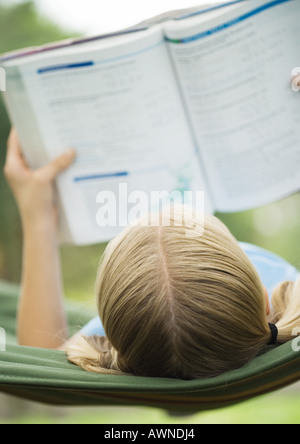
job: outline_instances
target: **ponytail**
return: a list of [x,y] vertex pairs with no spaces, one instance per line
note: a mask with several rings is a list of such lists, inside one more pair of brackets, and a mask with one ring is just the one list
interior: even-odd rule
[[276,324],[278,331],[278,343],[284,343],[294,339],[295,335],[293,333],[295,328],[300,327],[300,278],[295,282],[285,282],[277,286],[274,291],[272,297],[272,304],[273,308],[271,318],[272,323]]
[[122,371],[118,362],[119,361],[117,352],[111,345],[106,337],[94,336],[88,337],[80,336],[76,344],[67,347],[66,352],[69,361],[80,367],[85,371],[103,374],[113,374],[118,375],[127,373],[125,367]]

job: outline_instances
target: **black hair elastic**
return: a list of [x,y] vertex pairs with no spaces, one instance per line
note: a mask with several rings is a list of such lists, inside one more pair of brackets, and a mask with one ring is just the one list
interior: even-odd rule
[[270,329],[272,337],[271,340],[268,345],[275,345],[277,344],[278,334],[278,329],[276,325],[274,324],[269,324]]

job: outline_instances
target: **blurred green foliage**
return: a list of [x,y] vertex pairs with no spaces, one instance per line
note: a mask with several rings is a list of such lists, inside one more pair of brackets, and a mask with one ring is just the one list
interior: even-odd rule
[[[18,401],[13,398],[0,398],[0,424],[112,424],[172,424],[182,428],[200,424],[300,424],[299,405],[299,384],[289,388],[266,395],[233,406],[211,411],[197,413],[190,416],[172,416],[162,409],[138,407],[84,407],[52,407],[24,401]],[[1,407],[5,401],[8,405],[5,416],[1,415]],[[200,433],[200,427],[196,427]]]
[[[298,243],[300,228],[300,199],[298,194],[283,201],[258,210],[235,214],[218,214],[239,240],[254,243],[279,254],[300,268],[300,253]],[[5,182],[2,172],[5,159],[7,137],[9,133],[9,121],[0,98],[0,242],[0,278],[20,282],[22,247],[22,233],[17,209],[12,196]],[[39,15],[36,10],[34,2],[28,1],[15,5],[6,6],[0,1],[0,53],[28,46],[37,45],[69,37],[70,35]],[[98,245],[91,247],[80,248],[72,247],[62,247],[61,254],[66,296],[84,301],[93,299],[93,290],[94,280],[99,259],[104,249],[104,245]]]

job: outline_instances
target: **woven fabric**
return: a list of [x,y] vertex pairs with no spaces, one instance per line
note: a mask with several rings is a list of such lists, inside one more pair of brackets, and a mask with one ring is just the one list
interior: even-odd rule
[[[18,286],[0,282],[0,326],[6,330],[7,344],[6,351],[0,352],[0,391],[26,399],[57,405],[110,405],[151,406],[176,411],[200,411],[228,406],[286,386],[300,380],[300,352],[294,352],[291,343],[269,350],[241,369],[229,372],[219,377],[203,380],[185,381],[170,379],[102,375],[85,372],[76,366],[68,362],[63,352],[17,346],[15,338],[15,326],[16,312],[19,290]],[[84,312],[81,306],[67,305],[70,333],[76,331],[93,317],[93,313]]]

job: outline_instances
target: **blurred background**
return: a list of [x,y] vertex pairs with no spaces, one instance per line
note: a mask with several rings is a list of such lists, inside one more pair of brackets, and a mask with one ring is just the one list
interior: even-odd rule
[[[26,1],[0,0],[0,53],[25,47],[76,36],[106,33],[136,24],[140,21],[169,10],[214,2],[207,0],[153,0],[149,2],[141,2],[137,0],[111,0],[107,2],[100,2],[96,0],[46,0]],[[127,423],[131,424],[144,423],[263,423],[300,423],[300,391],[297,385],[290,388],[235,407],[185,418],[171,418],[161,410],[125,408],[86,409],[74,408],[70,409],[47,407],[0,395],[0,423]],[[300,194],[291,196],[280,202],[252,211],[235,214],[218,214],[238,240],[253,243],[278,254],[300,269],[300,251],[298,242],[300,233]],[[18,212],[11,194],[6,184],[2,173],[6,151],[6,142],[9,132],[10,124],[0,97],[0,279],[20,283],[22,244],[22,234]],[[97,245],[92,247],[62,247],[61,256],[66,298],[78,301],[84,305],[93,306],[94,299],[93,290],[98,261],[106,245]]]

